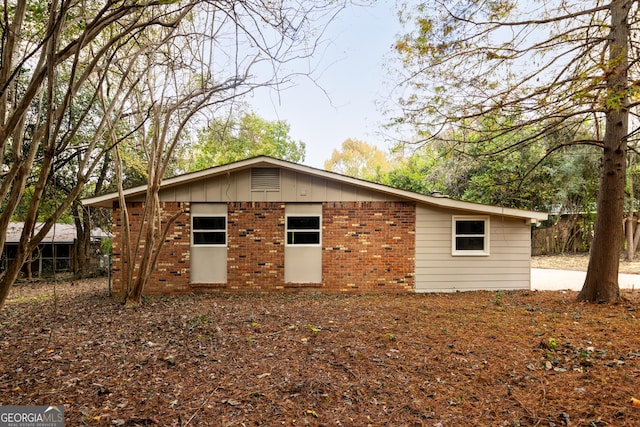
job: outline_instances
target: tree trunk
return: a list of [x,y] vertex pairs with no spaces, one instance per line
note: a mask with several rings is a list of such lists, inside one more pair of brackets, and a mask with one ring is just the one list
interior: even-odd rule
[[634,260],[635,254],[634,238],[635,224],[635,217],[633,212],[630,212],[629,217],[627,217],[625,226],[626,244],[626,261],[630,262]]
[[[118,190],[119,213],[121,222],[121,234],[116,237],[120,239],[120,262],[121,266],[120,270],[121,284],[121,295],[123,303],[125,302],[129,293],[132,280],[133,264],[133,255],[131,249],[131,236],[129,219],[129,215],[124,194],[122,166],[122,159],[120,155],[120,148],[116,145],[114,149],[115,155],[115,165],[116,179]],[[114,211],[113,221],[116,222],[116,214]]]
[[76,241],[74,247],[74,266],[73,270],[76,278],[80,279],[88,277],[91,270],[91,233],[92,223],[88,207],[82,206],[79,202],[74,204],[73,210],[74,222],[76,226]]
[[[578,214],[570,214],[567,223],[562,226],[566,231],[566,239],[564,235],[562,238],[558,236],[559,243],[561,246],[558,252],[563,254],[568,251],[575,251],[575,245],[570,245],[575,238],[575,228],[578,218]],[[558,231],[563,231],[562,229]]]
[[607,106],[603,153],[594,238],[585,283],[577,298],[582,301],[616,303],[620,298],[618,279],[620,256],[623,240],[624,198],[628,125],[628,98],[627,94],[628,78],[628,70],[627,49],[629,37],[628,16],[631,0],[613,0],[611,4],[611,28],[609,54],[609,68],[606,79],[609,97],[605,102]]
[[[127,297],[126,305],[132,306],[136,306],[140,304],[143,290],[151,275],[154,267],[153,260],[153,254],[158,241],[159,226],[161,213],[159,208],[158,193],[159,184],[153,184],[147,192],[141,228],[146,226],[144,246],[140,255],[135,256],[134,263],[139,264],[137,270],[137,274]],[[140,249],[139,247],[135,251],[136,255]],[[142,228],[139,233],[143,232]]]
[[[634,260],[635,252],[634,240],[635,224],[635,204],[633,182],[633,177],[631,173],[627,178],[628,190],[630,195],[629,206],[629,210],[625,226],[626,246],[626,260],[630,262]],[[633,166],[635,156],[628,156],[628,169],[632,168]]]

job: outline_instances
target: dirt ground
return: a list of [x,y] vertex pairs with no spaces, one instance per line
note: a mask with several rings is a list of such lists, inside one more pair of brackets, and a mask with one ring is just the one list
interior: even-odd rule
[[640,408],[632,406],[631,397],[640,398],[640,338],[639,333],[640,294],[627,292],[625,303],[610,306],[578,303],[573,292],[474,292],[449,294],[353,296],[298,294],[256,296],[193,295],[147,298],[139,309],[123,308],[117,299],[106,297],[107,281],[98,279],[71,283],[20,285],[13,289],[0,315],[0,405],[65,405],[66,425],[135,426],[303,426],[639,426]]

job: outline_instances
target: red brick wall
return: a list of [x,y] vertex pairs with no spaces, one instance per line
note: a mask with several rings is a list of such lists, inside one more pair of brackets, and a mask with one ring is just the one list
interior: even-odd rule
[[332,291],[356,293],[389,292],[408,292],[414,290],[415,250],[415,204],[403,202],[337,202],[323,204],[323,279],[325,286]]
[[[167,220],[180,209],[186,210],[173,223],[161,250],[155,270],[148,285],[144,290],[144,294],[160,294],[185,293],[190,292],[189,278],[190,264],[190,225],[188,203],[172,202],[160,202],[162,225],[165,226]],[[113,211],[113,267],[112,285],[114,294],[119,295],[122,289],[123,260],[122,255],[122,232],[121,209],[116,207]],[[127,203],[130,225],[131,248],[134,248],[140,232],[145,233],[145,228],[142,221],[144,205],[140,202]],[[146,244],[143,233],[140,243],[140,249]]]
[[[209,290],[228,292],[272,292],[287,289],[303,289],[339,293],[408,292],[414,290],[415,240],[415,204],[406,202],[332,202],[323,204],[322,223],[322,244],[323,284],[296,287],[284,283],[285,204],[280,202],[237,202],[228,204],[228,244],[227,285],[213,284]],[[165,243],[156,270],[144,293],[181,293],[193,291],[205,291],[209,288],[201,284],[192,288],[189,283],[190,257],[190,234],[189,203],[161,203],[164,220],[181,208],[186,211],[174,224]],[[114,209],[114,229],[113,286],[116,291],[120,289],[122,265],[120,236],[121,232],[120,209]],[[131,221],[132,238],[136,239],[141,226],[142,203],[128,205]]]
[[228,243],[227,288],[235,291],[266,292],[282,289],[284,274],[285,205],[281,203],[234,202],[229,204],[228,211]]

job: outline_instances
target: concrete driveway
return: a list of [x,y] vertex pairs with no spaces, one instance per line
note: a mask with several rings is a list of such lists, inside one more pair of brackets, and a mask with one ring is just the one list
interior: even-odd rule
[[[531,271],[531,289],[538,290],[563,290],[568,289],[577,291],[581,290],[586,276],[586,272],[577,271],[546,269],[537,269],[533,268]],[[619,284],[620,288],[629,289],[640,289],[640,274],[619,274]]]

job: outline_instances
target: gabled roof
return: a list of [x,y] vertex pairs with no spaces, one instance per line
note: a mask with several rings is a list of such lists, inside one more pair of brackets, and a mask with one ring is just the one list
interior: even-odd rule
[[[311,175],[333,181],[378,192],[399,198],[439,207],[466,211],[478,214],[487,214],[526,219],[534,223],[547,219],[547,213],[537,212],[455,200],[446,197],[427,195],[399,189],[384,185],[288,161],[277,159],[267,156],[258,156],[252,158],[166,179],[162,181],[161,188],[166,189],[217,176],[257,167],[275,167]],[[118,200],[118,193],[116,192],[81,200],[84,205],[111,208],[113,203]],[[146,184],[123,191],[126,198],[144,195],[147,188]]]

